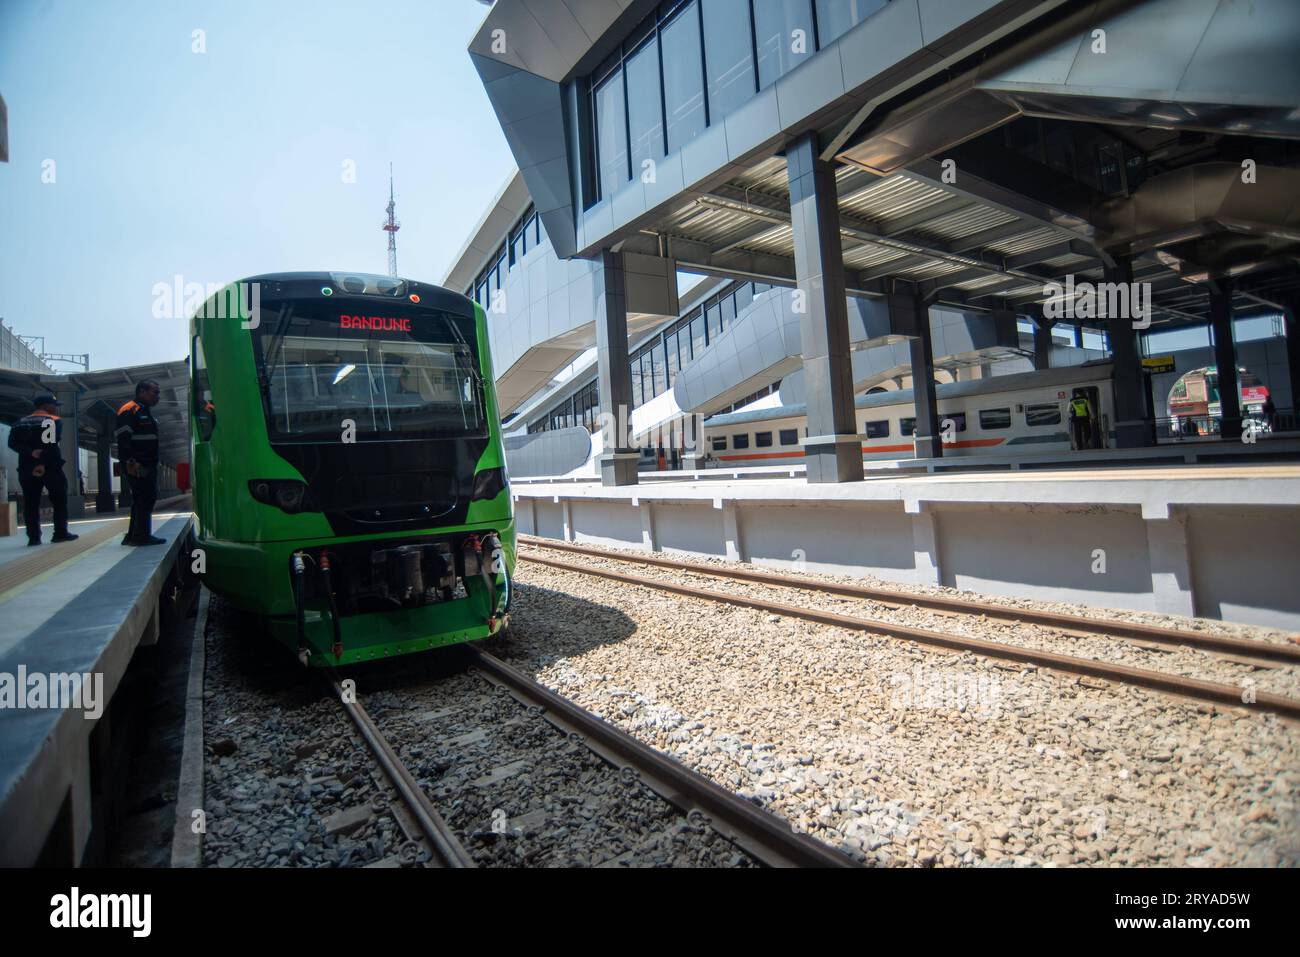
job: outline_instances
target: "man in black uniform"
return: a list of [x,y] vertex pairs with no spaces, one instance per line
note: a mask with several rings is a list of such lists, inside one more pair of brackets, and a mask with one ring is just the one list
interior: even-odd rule
[[60,443],[63,425],[58,416],[59,403],[53,395],[45,394],[35,397],[35,411],[17,422],[11,429],[7,446],[18,454],[19,462],[19,479],[24,499],[24,512],[30,547],[41,544],[40,504],[43,489],[48,491],[53,511],[54,532],[52,542],[74,541],[78,536],[68,532],[67,480],[63,470],[64,460]]
[[127,476],[132,498],[129,528],[122,544],[135,546],[165,544],[165,539],[151,535],[152,512],[157,496],[157,473],[159,446],[158,426],[149,410],[159,402],[160,392],[157,382],[144,380],[136,384],[134,400],[128,401],[118,410],[115,433],[118,449],[118,458]]

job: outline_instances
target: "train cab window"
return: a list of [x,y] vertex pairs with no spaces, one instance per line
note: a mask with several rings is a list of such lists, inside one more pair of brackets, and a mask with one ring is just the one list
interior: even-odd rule
[[979,410],[980,429],[987,430],[1007,429],[1011,427],[1011,413],[1009,408]]
[[193,413],[201,441],[210,441],[215,426],[216,416],[201,340],[196,336],[193,341],[192,364]]
[[1062,420],[1061,412],[1059,403],[1051,403],[1029,404],[1025,406],[1025,424],[1031,427],[1038,426],[1059,425]]
[[750,445],[748,434],[738,434],[733,437],[733,448],[738,450],[741,449],[748,449]]
[[711,438],[711,444],[712,450],[716,452],[721,451],[726,451],[728,447],[727,437],[723,436],[715,436]]
[[916,421],[915,417],[900,418],[900,436],[912,436],[915,432],[915,425]]
[[879,420],[865,422],[864,433],[867,439],[887,438],[890,434],[890,422],[887,420]]
[[773,444],[773,433],[769,431],[767,432],[760,432],[755,434],[755,443],[756,447],[763,448],[771,447]]
[[779,434],[780,444],[783,446],[792,446],[798,444],[798,429],[782,429]]

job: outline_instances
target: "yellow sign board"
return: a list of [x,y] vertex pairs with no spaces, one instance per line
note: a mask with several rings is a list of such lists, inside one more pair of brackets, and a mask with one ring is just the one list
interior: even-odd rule
[[1160,356],[1145,357],[1141,359],[1143,371],[1149,374],[1155,374],[1174,371],[1175,367],[1174,357],[1170,355]]

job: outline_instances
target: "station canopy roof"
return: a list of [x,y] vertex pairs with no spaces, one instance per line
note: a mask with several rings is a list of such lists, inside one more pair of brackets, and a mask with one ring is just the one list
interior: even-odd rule
[[[117,410],[133,397],[136,382],[147,379],[159,382],[161,397],[153,411],[160,431],[160,454],[163,462],[172,465],[188,460],[188,362],[183,360],[60,375],[0,370],[0,421],[11,423],[32,410],[32,399],[43,391],[63,396],[62,416],[66,420],[75,419],[80,448],[96,449],[98,433],[105,428],[111,434]],[[70,408],[66,395],[71,392],[77,395],[76,408]]]

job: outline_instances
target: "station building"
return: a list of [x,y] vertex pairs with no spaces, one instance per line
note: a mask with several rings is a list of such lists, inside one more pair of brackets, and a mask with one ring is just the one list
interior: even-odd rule
[[[1275,439],[1294,428],[1292,383],[1300,380],[1295,308],[1300,307],[1296,101],[1300,103],[1300,8],[1286,0],[850,0],[588,0],[497,0],[468,48],[519,167],[470,235],[443,283],[475,297],[488,311],[498,391],[515,476],[568,474],[586,464],[608,486],[635,484],[641,471],[701,465],[698,421],[721,412],[775,405],[806,405],[806,430],[797,438],[810,483],[854,481],[864,476],[854,398],[875,391],[914,387],[916,459],[943,458],[935,385],[1103,359],[1114,365],[1115,415],[1107,430],[1111,448],[1140,450],[1170,437],[1168,397],[1184,374],[1219,370],[1217,441],[1240,438],[1239,368],[1266,389],[1278,411]],[[1069,295],[1085,284],[1127,290],[1137,297],[1101,316]],[[596,425],[621,414],[631,423],[608,448]],[[1173,354],[1175,369],[1146,374],[1142,358]]]

